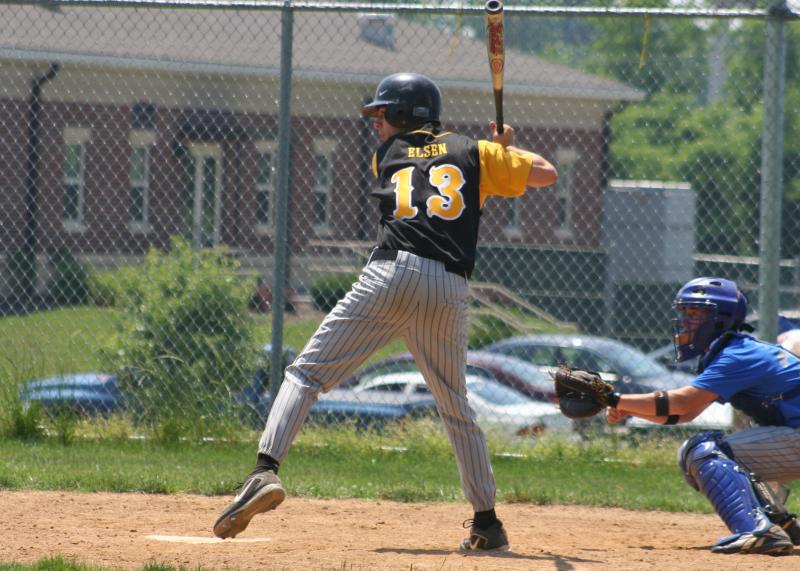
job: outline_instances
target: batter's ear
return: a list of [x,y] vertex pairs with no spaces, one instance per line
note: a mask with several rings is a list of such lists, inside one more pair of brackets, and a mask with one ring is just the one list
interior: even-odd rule
[[373,174],[377,179],[378,177],[377,154],[378,153],[373,153],[372,162],[372,168]]

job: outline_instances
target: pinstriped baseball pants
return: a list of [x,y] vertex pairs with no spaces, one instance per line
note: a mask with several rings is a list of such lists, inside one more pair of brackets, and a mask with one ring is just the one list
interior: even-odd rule
[[374,352],[393,340],[402,339],[414,356],[433,396],[455,453],[464,492],[476,512],[494,508],[496,487],[485,438],[467,401],[465,379],[468,315],[468,283],[463,277],[447,272],[442,263],[400,251],[396,260],[371,261],[364,269],[351,290],[326,317],[293,364],[289,366],[259,443],[260,451],[282,462],[320,391],[326,392],[348,377]]
[[800,480],[800,428],[766,426],[747,429],[728,435],[724,439],[731,447],[737,462],[741,464],[745,469],[758,475],[764,481],[787,483],[794,480]]

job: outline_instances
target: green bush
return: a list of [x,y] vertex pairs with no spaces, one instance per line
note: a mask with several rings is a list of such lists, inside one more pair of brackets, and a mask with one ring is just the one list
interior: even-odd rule
[[313,282],[310,293],[316,308],[324,312],[329,312],[336,304],[341,299],[349,292],[354,282],[358,281],[358,274],[350,273],[325,274]]
[[222,415],[233,397],[250,382],[255,360],[252,325],[248,312],[249,291],[237,278],[238,263],[222,250],[193,250],[183,239],[174,238],[169,254],[151,249],[138,271],[129,273],[130,282],[120,290],[117,304],[123,313],[119,330],[101,354],[105,364],[120,375],[121,386],[132,402],[141,403],[135,412],[139,419],[197,418],[204,415]]
[[518,330],[506,321],[494,315],[486,314],[481,314],[472,319],[470,324],[468,336],[468,345],[470,349],[478,349],[485,346],[500,340],[519,334]]
[[85,303],[89,295],[88,282],[89,272],[69,251],[63,248],[59,248],[50,253],[48,263],[51,270],[51,276],[47,287],[48,295],[54,303],[65,305],[72,305]]
[[102,307],[113,307],[118,305],[124,297],[125,293],[131,286],[130,284],[135,281],[134,276],[141,269],[135,266],[119,268],[118,270],[112,271],[95,271],[90,273],[88,277],[87,284],[89,294],[89,298],[94,305]]
[[5,413],[0,416],[0,433],[8,437],[26,441],[40,440],[44,438],[45,432],[42,425],[43,419],[43,412],[39,403],[33,403],[30,407],[25,407],[17,400],[14,402],[6,403]]
[[6,260],[6,269],[10,284],[14,293],[19,297],[23,296],[27,292],[32,291],[36,284],[37,273],[36,258],[35,253],[27,253],[21,250],[17,250],[9,254]]

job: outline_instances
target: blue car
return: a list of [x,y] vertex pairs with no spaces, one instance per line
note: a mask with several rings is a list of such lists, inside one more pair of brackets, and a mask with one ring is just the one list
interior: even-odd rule
[[125,398],[119,388],[116,375],[94,372],[67,374],[28,382],[20,389],[19,396],[24,406],[37,403],[48,412],[67,411],[82,415],[95,415],[106,416],[126,408]]

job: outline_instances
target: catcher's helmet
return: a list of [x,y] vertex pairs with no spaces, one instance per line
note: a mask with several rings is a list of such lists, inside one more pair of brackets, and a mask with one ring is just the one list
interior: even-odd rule
[[740,330],[744,324],[747,312],[747,299],[734,282],[726,279],[705,277],[694,279],[686,283],[677,294],[672,306],[681,314],[673,320],[673,337],[677,361],[684,361],[703,354],[713,341],[723,333],[729,330]]
[[362,107],[362,114],[368,116],[375,116],[381,109],[385,109],[384,119],[391,125],[401,129],[414,128],[428,122],[439,122],[441,111],[441,93],[434,81],[423,75],[412,73],[398,73],[386,77],[378,84],[373,101]]

